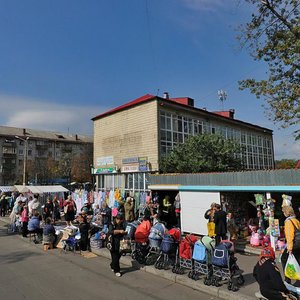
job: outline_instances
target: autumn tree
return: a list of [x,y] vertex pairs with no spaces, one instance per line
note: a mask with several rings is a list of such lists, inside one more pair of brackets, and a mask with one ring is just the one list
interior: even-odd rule
[[160,166],[161,171],[165,173],[190,173],[222,171],[237,170],[241,170],[243,166],[240,154],[242,150],[239,144],[237,144],[234,140],[226,139],[219,135],[210,134],[192,136],[184,143],[179,145],[175,148],[161,161]]
[[297,164],[297,160],[293,159],[283,159],[281,160],[276,160],[275,163],[275,168],[278,169],[290,169],[295,168],[296,164]]
[[[300,110],[300,23],[299,14],[300,16],[300,0],[245,0],[249,3],[256,7],[256,13],[252,14],[251,21],[240,27],[241,31],[239,38],[242,46],[246,46],[255,60],[267,62],[268,68],[268,72],[265,79],[259,80],[252,78],[246,79],[239,82],[241,89],[249,89],[251,93],[255,94],[257,98],[263,97],[266,101],[265,109],[269,119],[279,124],[283,127],[299,124]],[[296,132],[296,138],[300,138],[300,130]]]

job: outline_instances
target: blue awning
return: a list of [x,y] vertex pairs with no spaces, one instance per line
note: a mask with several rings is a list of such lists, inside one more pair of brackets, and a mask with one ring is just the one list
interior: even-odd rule
[[297,185],[293,186],[184,186],[180,185],[182,186],[178,186],[179,191],[208,191],[217,192],[215,191],[223,192],[227,191],[238,192],[300,192],[300,186]]

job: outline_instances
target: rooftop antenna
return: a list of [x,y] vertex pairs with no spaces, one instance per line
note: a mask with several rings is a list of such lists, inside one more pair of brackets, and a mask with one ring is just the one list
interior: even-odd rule
[[227,98],[227,92],[222,90],[218,90],[218,95],[220,102],[221,100],[222,106],[222,111],[224,111],[224,102]]

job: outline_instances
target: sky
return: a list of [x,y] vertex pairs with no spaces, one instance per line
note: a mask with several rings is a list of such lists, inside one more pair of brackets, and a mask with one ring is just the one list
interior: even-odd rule
[[238,80],[253,77],[259,79],[264,77],[267,70],[265,64],[253,61],[247,49],[241,49],[237,39],[239,25],[249,21],[253,7],[240,0],[86,0],[16,0],[0,2],[0,125],[45,130],[84,134],[92,134],[93,126],[91,118],[105,111],[137,98],[147,93],[162,96],[166,90],[171,97],[190,97],[194,99],[196,107],[214,111],[223,109],[218,97],[217,90],[224,90],[229,94],[223,104],[225,110],[235,109],[235,118],[247,122],[272,129],[274,133],[275,159],[291,158],[297,160],[300,147],[300,143],[294,141],[292,128],[282,129],[268,120],[262,107],[264,103],[263,99],[258,100],[246,90],[241,92],[238,87]]

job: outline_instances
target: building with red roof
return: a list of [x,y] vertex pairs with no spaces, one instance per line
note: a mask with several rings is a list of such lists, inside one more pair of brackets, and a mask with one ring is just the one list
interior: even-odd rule
[[246,169],[253,170],[274,168],[274,158],[272,130],[235,119],[233,110],[218,112],[211,112],[194,106],[194,100],[188,97],[170,98],[167,92],[163,97],[147,94],[96,116],[92,119],[94,124],[94,174],[97,174],[98,188],[111,188],[120,187],[137,190],[145,190],[147,185],[147,177],[149,173],[159,171],[159,162],[161,158],[173,149],[177,145],[184,142],[190,135],[219,133],[226,138],[234,138],[246,149],[242,155]]

